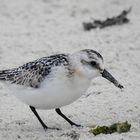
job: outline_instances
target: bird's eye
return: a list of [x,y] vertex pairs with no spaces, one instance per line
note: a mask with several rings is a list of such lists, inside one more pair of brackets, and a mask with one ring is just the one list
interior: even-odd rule
[[90,64],[91,66],[95,66],[97,63],[95,61],[91,61]]

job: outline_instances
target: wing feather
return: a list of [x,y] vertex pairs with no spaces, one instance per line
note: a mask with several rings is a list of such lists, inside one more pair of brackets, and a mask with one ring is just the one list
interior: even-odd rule
[[67,55],[61,54],[57,55],[55,55],[48,57],[44,57],[40,59],[36,60],[35,61],[24,64],[24,65],[17,68],[10,69],[6,70],[1,70],[0,73],[0,80],[3,80],[8,81],[12,83],[23,85],[31,87],[37,88],[39,87],[41,82],[45,79],[45,77],[49,75],[51,71],[52,67],[57,66],[64,65],[62,66],[67,66],[68,64],[68,62]]

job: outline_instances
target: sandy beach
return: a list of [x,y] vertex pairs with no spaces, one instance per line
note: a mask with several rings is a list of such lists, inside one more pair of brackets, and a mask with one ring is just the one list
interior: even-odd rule
[[[53,110],[38,110],[39,114],[47,125],[51,127],[57,127],[62,130],[49,130],[45,132],[27,105],[26,105],[21,102],[9,92],[7,85],[0,82],[0,140],[92,140],[140,140],[140,1],[138,0],[66,0],[0,0],[0,69],[5,69],[17,67],[27,62],[37,59],[41,57],[60,52],[63,53],[72,53],[85,48],[93,49],[101,53],[104,58],[105,64],[107,68],[125,87],[123,90],[118,89],[106,80],[100,77],[92,81],[92,82],[87,92],[79,99],[75,102],[62,108],[62,111],[72,120],[84,126],[83,128],[72,127]],[[114,26],[102,29],[97,29],[89,31],[84,31],[82,23],[94,19],[105,19],[119,14],[122,10],[130,8],[128,7],[132,7],[132,11],[128,16],[130,23],[118,26]],[[127,120],[132,126],[130,132],[120,134],[116,133],[106,135],[102,134],[95,136],[88,132],[91,126],[100,125],[109,125],[116,122],[122,122]]]

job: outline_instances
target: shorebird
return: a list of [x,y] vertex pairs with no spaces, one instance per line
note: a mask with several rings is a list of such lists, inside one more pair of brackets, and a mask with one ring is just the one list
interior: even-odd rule
[[30,107],[31,110],[37,118],[45,130],[51,128],[46,125],[42,120],[36,110],[37,109],[55,109],[55,111],[69,123],[78,127],[80,126],[72,121],[68,118],[61,112],[60,107],[67,105],[75,101],[79,98],[85,93],[89,86],[91,81],[96,77],[101,76],[107,79],[111,82],[117,87],[121,89],[123,87],[105,68],[103,58],[98,52],[90,49],[86,49],[78,51],[72,54],[57,54],[46,57],[43,57],[34,61],[25,64],[19,67],[0,71],[0,80],[7,82],[11,85],[14,95]]

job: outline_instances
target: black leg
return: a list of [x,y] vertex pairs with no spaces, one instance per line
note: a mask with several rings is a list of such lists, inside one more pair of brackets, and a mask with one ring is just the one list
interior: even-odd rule
[[30,106],[29,106],[32,111],[35,115],[43,127],[45,131],[46,130],[49,128],[45,125],[45,124],[41,119],[37,112],[36,113],[36,109],[34,107]]
[[73,122],[64,115],[59,108],[56,108],[55,111],[63,118],[69,123],[72,125],[74,125],[78,127],[82,126],[80,125],[79,125]]

